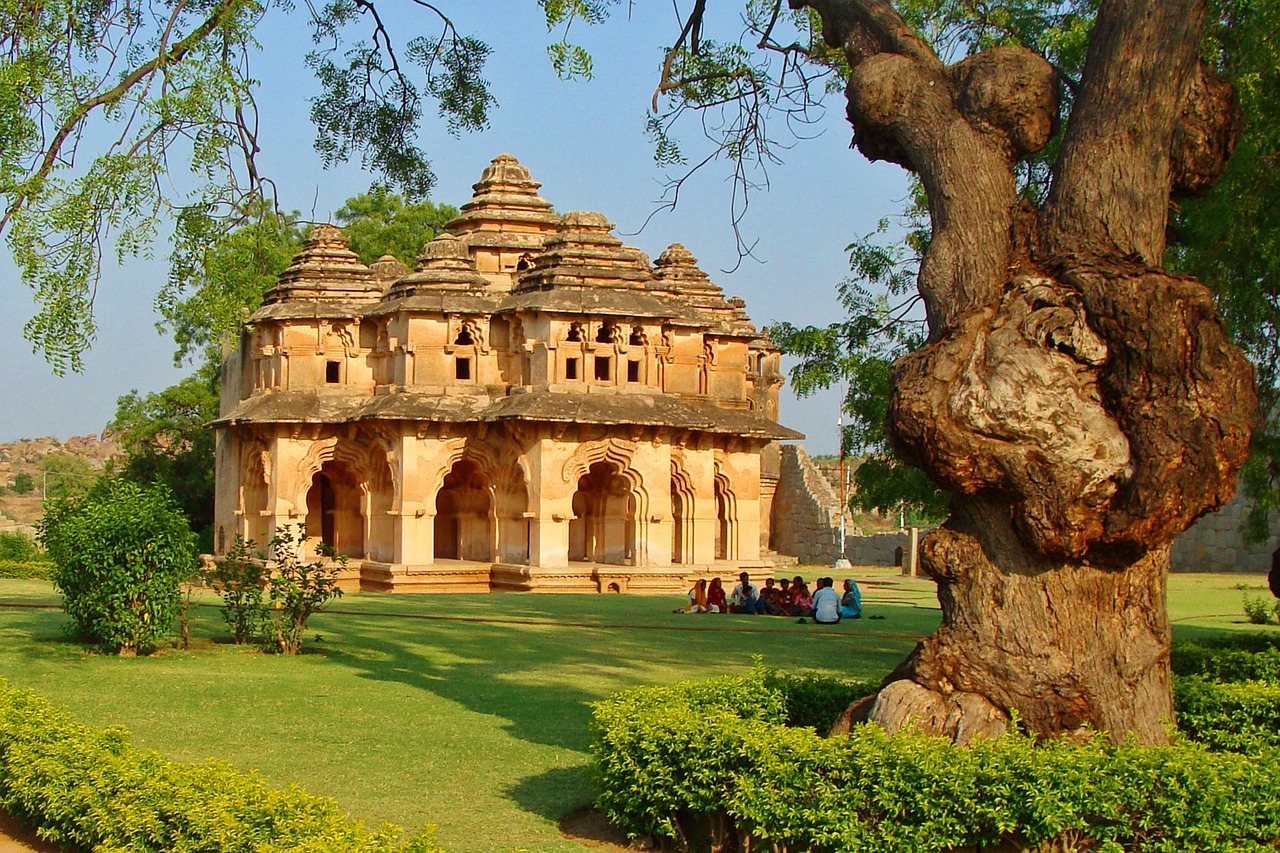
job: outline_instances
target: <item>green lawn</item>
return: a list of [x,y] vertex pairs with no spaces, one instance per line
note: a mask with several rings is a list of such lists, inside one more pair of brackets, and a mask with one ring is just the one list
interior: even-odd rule
[[[497,594],[438,596],[349,595],[311,621],[306,655],[285,659],[208,641],[226,633],[209,596],[194,615],[195,651],[172,651],[134,660],[87,654],[66,639],[64,618],[52,587],[42,582],[0,580],[0,675],[69,707],[85,723],[127,725],[138,744],[185,762],[218,757],[282,784],[294,781],[313,793],[332,796],[350,813],[371,823],[389,820],[411,829],[433,822],[443,845],[451,851],[579,851],[583,848],[560,837],[555,821],[591,799],[587,776],[589,703],[625,687],[700,678],[750,667],[756,655],[772,666],[823,670],[874,679],[881,676],[939,621],[931,583],[881,577],[864,578],[865,613],[885,616],[826,627],[769,617],[675,615],[676,597]],[[1176,635],[1243,627],[1243,584],[1253,596],[1266,591],[1259,576],[1179,575],[1171,581],[1170,604]]]

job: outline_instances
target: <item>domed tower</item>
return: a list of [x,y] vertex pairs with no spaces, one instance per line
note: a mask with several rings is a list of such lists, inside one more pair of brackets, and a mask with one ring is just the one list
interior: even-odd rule
[[478,387],[499,382],[498,357],[491,346],[491,317],[501,295],[490,293],[490,281],[480,274],[465,242],[453,234],[444,231],[426,244],[417,259],[416,270],[392,283],[380,304],[367,315],[378,326],[379,352],[385,352],[390,362],[385,373],[387,384],[401,388],[424,386],[446,393],[475,393]]
[[337,389],[372,392],[374,373],[366,356],[373,346],[371,329],[361,323],[362,317],[382,296],[382,283],[348,246],[348,240],[341,230],[327,223],[313,227],[302,249],[264,297],[262,306],[248,318],[251,331],[247,378],[253,394],[272,390]]
[[555,233],[559,219],[548,202],[537,194],[541,184],[531,178],[529,170],[510,154],[501,154],[491,162],[475,185],[472,199],[463,205],[459,215],[444,227],[459,237],[470,247],[478,271],[489,279],[496,291],[510,290],[515,277],[542,248],[546,238]]

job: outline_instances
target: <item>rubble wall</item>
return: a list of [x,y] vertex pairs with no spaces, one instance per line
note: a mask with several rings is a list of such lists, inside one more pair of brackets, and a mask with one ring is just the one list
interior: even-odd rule
[[1238,492],[1236,497],[1220,510],[1200,519],[1174,542],[1171,555],[1171,569],[1177,572],[1251,572],[1264,573],[1270,570],[1272,553],[1280,544],[1280,525],[1273,518],[1270,537],[1266,543],[1256,544],[1247,542],[1241,532],[1241,525],[1248,508],[1247,500]]
[[830,565],[840,556],[839,529],[839,496],[802,447],[793,443],[781,446],[778,487],[773,501],[772,524],[772,548],[779,553],[796,557],[800,563]]

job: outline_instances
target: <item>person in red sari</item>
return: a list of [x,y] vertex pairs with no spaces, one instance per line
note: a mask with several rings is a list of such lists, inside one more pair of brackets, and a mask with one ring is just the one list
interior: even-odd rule
[[720,578],[716,577],[711,580],[707,593],[707,603],[711,613],[727,613],[727,597]]

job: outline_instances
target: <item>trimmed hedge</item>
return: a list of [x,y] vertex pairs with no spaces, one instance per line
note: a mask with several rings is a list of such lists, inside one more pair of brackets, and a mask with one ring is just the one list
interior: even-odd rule
[[1171,664],[1173,673],[1178,676],[1202,676],[1207,679],[1220,682],[1265,681],[1280,684],[1280,635],[1258,634],[1229,635],[1192,641],[1181,641],[1174,643],[1171,649]]
[[0,807],[34,828],[42,838],[81,850],[192,853],[199,851],[234,853],[275,853],[286,850],[313,853],[440,853],[428,831],[400,842],[400,829],[388,824],[372,832],[344,814],[334,801],[305,793],[296,787],[275,790],[256,774],[245,773],[219,762],[191,765],[180,764],[130,746],[124,728],[93,729],[75,722],[68,713],[31,692],[14,688],[0,679]]
[[27,579],[50,580],[53,568],[52,562],[40,561],[0,560],[0,578],[15,579]]
[[1198,676],[1175,678],[1174,685],[1175,709],[1179,728],[1190,737],[1210,749],[1247,753],[1280,748],[1280,684],[1256,681],[1243,681],[1225,684],[1213,682]]
[[1028,847],[1046,843],[1108,851],[1263,850],[1280,846],[1280,799],[1273,795],[1280,764],[1276,750],[1260,750],[1251,755],[1216,753],[1188,741],[1162,748],[1059,741],[1037,744],[1028,736],[1013,735],[960,748],[945,740],[907,731],[890,737],[876,726],[857,726],[851,736],[825,739],[811,730],[786,727],[785,692],[769,685],[769,675],[759,670],[749,676],[720,678],[703,684],[629,690],[594,706],[594,756],[599,795],[596,804],[633,837],[654,836],[687,841],[700,821],[738,835],[739,845],[747,835],[783,850],[844,851],[941,851],[1006,843]]

